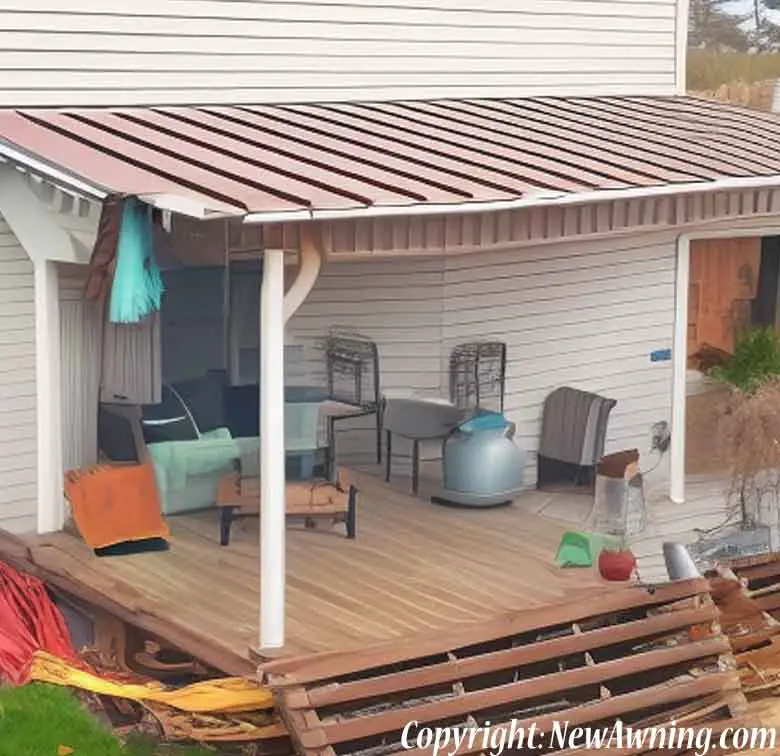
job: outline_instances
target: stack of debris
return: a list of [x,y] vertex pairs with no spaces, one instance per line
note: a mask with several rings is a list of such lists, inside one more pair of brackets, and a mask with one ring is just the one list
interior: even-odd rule
[[211,675],[205,667],[188,658],[168,664],[158,645],[150,642],[134,658],[161,678],[172,674],[204,678],[186,684],[166,685],[148,674],[143,674],[129,666],[126,653],[109,654],[107,648],[100,648],[109,637],[102,632],[95,648],[76,649],[64,616],[52,600],[42,582],[33,576],[20,573],[0,561],[0,684],[23,685],[33,681],[75,688],[93,712],[103,714],[115,728],[159,734],[170,740],[185,740],[212,743],[251,743],[265,755],[289,754],[289,740],[274,711],[271,693],[252,679]]
[[[508,614],[495,620],[446,633],[422,636],[357,652],[328,654],[265,663],[260,669],[264,682],[276,691],[277,703],[296,750],[302,756],[386,755],[406,751],[402,733],[411,721],[416,726],[487,727],[520,733],[535,725],[536,732],[550,735],[557,721],[573,726],[612,726],[617,720],[637,728],[653,725],[663,728],[674,722],[718,729],[746,724],[746,705],[730,644],[716,621],[719,615],[706,579],[693,579],[650,588],[638,586],[616,588],[579,601]],[[490,751],[479,738],[461,743],[457,755]]]
[[[104,653],[88,657],[75,651],[58,612],[37,580],[0,568],[0,595],[6,595],[5,633],[16,645],[0,661],[4,678],[19,683],[36,680],[73,687],[95,699],[107,713],[109,703],[131,728],[150,724],[154,732],[170,740],[186,740],[240,747],[251,744],[252,753],[275,756],[387,756],[412,751],[417,756],[436,750],[431,740],[416,741],[416,735],[425,727],[466,728],[466,737],[439,750],[449,756],[495,753],[498,741],[504,750],[569,756],[573,745],[554,738],[555,729],[585,727],[597,732],[611,731],[617,722],[636,731],[653,726],[663,733],[709,729],[715,733],[730,728],[780,724],[780,555],[738,561],[700,577],[654,586],[612,586],[567,602],[506,614],[487,621],[348,652],[333,652],[264,662],[258,679],[224,678],[195,660],[148,642],[132,655],[124,645],[111,666]],[[661,752],[654,744],[620,749],[614,745],[599,750],[633,756]],[[679,748],[663,750],[681,756],[694,755],[701,745],[684,740]],[[542,741],[542,750],[525,739],[531,731]],[[580,756],[597,753],[587,749],[575,751]]]
[[[780,555],[768,555],[763,557],[747,558],[735,561],[708,574],[713,597],[721,613],[720,624],[723,631],[729,638],[736,657],[743,691],[750,701],[762,701],[780,714]],[[777,703],[767,701],[771,696]]]

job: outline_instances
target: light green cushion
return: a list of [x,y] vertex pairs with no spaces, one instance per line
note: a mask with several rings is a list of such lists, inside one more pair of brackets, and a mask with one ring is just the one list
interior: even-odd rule
[[219,428],[202,435],[199,439],[182,441],[168,441],[148,444],[147,448],[153,463],[161,495],[167,491],[184,488],[187,484],[188,479],[196,476],[213,475],[217,476],[230,469],[233,463],[241,454],[239,446],[226,428]]

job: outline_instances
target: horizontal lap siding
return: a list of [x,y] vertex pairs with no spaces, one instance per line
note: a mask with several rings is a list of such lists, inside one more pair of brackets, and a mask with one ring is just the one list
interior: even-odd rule
[[[306,344],[307,380],[323,381],[324,357],[316,346],[331,326],[355,329],[376,340],[380,351],[382,386],[385,391],[410,391],[441,396],[447,392],[446,357],[455,345],[474,340],[495,338],[507,343],[506,412],[517,425],[518,440],[528,454],[528,485],[535,483],[535,460],[544,399],[555,388],[566,385],[612,397],[618,402],[610,418],[607,449],[637,448],[646,454],[653,423],[670,420],[672,362],[651,362],[650,353],[672,347],[674,312],[674,241],[670,235],[646,235],[609,241],[551,245],[428,259],[392,259],[327,265],[317,285],[288,328],[288,340]],[[340,451],[371,450],[372,437],[365,430],[340,436]],[[658,481],[666,475],[664,464],[653,474]],[[656,459],[645,457],[643,467],[651,467]],[[368,430],[370,420],[355,423]]]
[[101,367],[102,329],[102,309],[100,305],[85,299],[84,294],[88,269],[86,265],[62,265],[58,265],[60,308],[62,405],[63,467],[68,470],[94,464],[98,461],[97,438],[97,416]]
[[[671,420],[671,362],[650,362],[650,352],[672,347],[674,312],[674,243],[671,237],[642,236],[601,242],[561,244],[450,258],[445,281],[444,325],[445,349],[470,339],[495,338],[507,342],[508,358],[505,410],[517,425],[518,441],[528,453],[528,484],[535,483],[535,462],[544,399],[555,388],[567,385],[617,399],[617,404],[610,418],[606,449],[610,451],[635,447],[647,453],[652,423]],[[655,459],[643,459],[643,467],[650,467]]]
[[0,0],[3,43],[0,55],[0,106],[226,103],[487,96],[631,94],[672,94],[675,76],[675,0],[523,0],[275,0],[138,0],[132,4],[116,0]]
[[[325,265],[317,284],[287,326],[287,342],[303,346],[305,364],[301,372],[303,382],[325,384],[325,362],[323,340],[329,330],[356,331],[374,340],[379,350],[381,387],[383,392],[415,392],[425,395],[440,395],[442,384],[442,329],[444,258],[408,259],[386,258],[382,260],[331,264]],[[363,418],[340,424],[338,443],[339,453],[353,456],[359,452],[371,460],[374,441],[370,431],[372,418]]]
[[32,263],[4,220],[0,216],[0,528],[16,532],[35,531],[37,519],[37,446],[34,276]]

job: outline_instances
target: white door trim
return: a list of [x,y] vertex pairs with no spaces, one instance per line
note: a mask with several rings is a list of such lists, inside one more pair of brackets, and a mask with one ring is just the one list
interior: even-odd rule
[[672,437],[670,463],[670,486],[669,497],[674,503],[681,504],[685,503],[685,425],[687,400],[686,385],[687,363],[688,299],[690,279],[690,245],[692,241],[726,238],[762,237],[780,235],[780,226],[756,226],[727,230],[693,232],[681,235],[677,238],[676,255],[675,320],[674,325],[673,356],[672,409]]

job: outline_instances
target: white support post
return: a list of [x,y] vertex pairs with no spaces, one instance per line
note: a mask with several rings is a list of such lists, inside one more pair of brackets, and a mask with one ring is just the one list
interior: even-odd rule
[[260,649],[281,649],[285,639],[285,532],[286,517],[285,484],[284,401],[284,252],[280,250],[266,250],[264,254],[263,275],[261,291],[260,382],[261,491],[260,520]]
[[681,504],[685,502],[685,441],[686,407],[688,312],[690,269],[690,239],[686,236],[679,236],[677,243],[676,268],[675,312],[673,348],[672,415],[672,430],[670,472],[670,498],[674,503]]
[[62,440],[60,326],[59,282],[56,263],[50,260],[41,260],[34,263],[36,358],[37,431],[38,447],[37,453],[38,475],[38,533],[58,532],[64,525],[63,464]]

